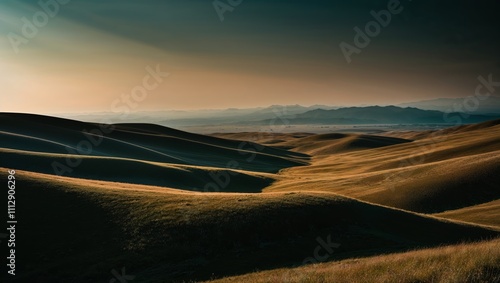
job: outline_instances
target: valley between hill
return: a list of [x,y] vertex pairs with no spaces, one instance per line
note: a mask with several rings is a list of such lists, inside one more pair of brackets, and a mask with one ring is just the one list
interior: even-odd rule
[[[226,277],[222,282],[338,282],[363,282],[365,273],[383,277],[377,282],[461,282],[464,275],[473,283],[499,280],[500,251],[497,239],[500,235],[500,175],[500,122],[496,121],[430,132],[394,132],[377,135],[355,134],[333,134],[316,135],[305,133],[286,134],[250,133],[199,135],[148,124],[130,124],[104,125],[26,114],[0,113],[0,179],[6,180],[8,169],[16,169],[18,216],[24,222],[19,228],[19,275],[14,282],[96,282],[111,279],[110,270],[125,266],[136,282],[182,282],[203,281]],[[465,266],[461,269],[437,272],[450,263]],[[55,174],[54,163],[66,166],[63,174]],[[92,145],[92,150],[83,151],[83,140]],[[401,276],[408,268],[414,272]]]

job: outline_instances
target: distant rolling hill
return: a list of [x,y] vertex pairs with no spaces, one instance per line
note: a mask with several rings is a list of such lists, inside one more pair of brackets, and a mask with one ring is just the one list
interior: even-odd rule
[[286,149],[309,154],[313,156],[328,155],[337,153],[389,146],[397,144],[411,142],[411,140],[397,138],[376,136],[372,135],[346,134],[341,134],[335,133],[333,134],[320,134],[286,142],[276,143],[274,145],[275,147],[286,148]]
[[[312,134],[304,133],[282,134],[266,134],[258,135],[259,139],[258,142],[271,146],[296,152],[306,153],[312,156],[329,155],[344,152],[361,150],[366,149],[384,147],[402,143],[412,142],[412,140],[395,137],[370,135],[337,133],[325,134]],[[245,138],[253,137],[256,135],[247,133],[236,133],[232,134],[222,133],[211,134],[214,136],[245,140]]]
[[[302,190],[328,191],[376,203],[424,213],[436,213],[464,208],[490,202],[500,198],[500,174],[500,119],[475,125],[456,127],[427,133],[416,140],[409,142],[395,142],[388,139],[386,146],[382,147],[342,150],[325,154],[320,151],[314,154],[314,150],[331,148],[335,150],[341,140],[346,143],[353,137],[341,134],[331,135],[331,140],[320,139],[321,135],[292,139],[288,144],[299,144],[303,141],[309,140],[308,146],[295,148],[313,154],[313,162],[310,166],[285,169],[283,173],[290,176],[275,182],[264,190],[268,192],[279,191]],[[407,137],[403,132],[400,136]]]

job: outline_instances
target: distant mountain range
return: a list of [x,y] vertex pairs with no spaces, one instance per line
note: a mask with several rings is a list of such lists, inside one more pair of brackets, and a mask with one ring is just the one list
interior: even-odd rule
[[195,112],[193,117],[178,119],[174,118],[174,119],[163,120],[159,122],[161,124],[175,127],[179,127],[197,125],[232,124],[251,124],[260,123],[264,120],[269,119],[273,119],[277,117],[295,117],[295,115],[301,114],[312,110],[321,109],[335,109],[339,107],[320,105],[315,105],[307,107],[299,105],[274,105],[264,108],[236,109],[231,109],[230,115],[225,111],[214,112],[210,115],[206,115],[201,117],[197,117]]
[[151,123],[174,127],[224,124],[231,123],[242,123],[246,122],[251,123],[267,119],[271,119],[277,116],[291,116],[307,112],[308,111],[318,109],[335,109],[340,108],[335,106],[319,105],[306,106],[296,105],[273,105],[268,107],[242,108],[214,109],[188,110],[141,111],[126,114],[109,112],[81,113],[79,114],[51,114],[54,116],[88,122],[117,123]]
[[183,111],[175,110],[138,112],[125,115],[118,113],[94,113],[75,115],[58,115],[61,117],[90,122],[119,123],[153,123],[181,129],[186,127],[197,126],[253,125],[263,125],[271,123],[277,119],[283,119],[288,124],[303,125],[307,124],[340,125],[369,124],[462,124],[475,123],[500,118],[500,99],[496,96],[481,102],[477,110],[471,113],[467,113],[464,104],[464,99],[439,99],[403,104],[412,106],[377,106],[355,107],[342,107],[322,105],[305,106],[297,105],[274,105],[267,107],[237,109],[237,108],[224,109]]
[[436,110],[446,112],[474,112],[472,114],[500,114],[500,96],[491,96],[484,100],[477,100],[465,98],[442,98],[399,104],[396,106],[405,107],[413,107],[425,110]]
[[352,107],[329,110],[318,109],[310,111],[290,117],[285,117],[289,124],[385,124],[442,124],[475,123],[500,118],[500,114],[496,115],[472,115],[454,112],[448,113],[439,111],[418,109],[409,107],[405,108],[393,106],[371,106],[367,107]]

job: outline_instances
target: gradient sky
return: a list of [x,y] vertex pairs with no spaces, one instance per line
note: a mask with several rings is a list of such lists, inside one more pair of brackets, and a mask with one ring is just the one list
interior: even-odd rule
[[331,1],[309,0],[297,1],[245,0],[231,12],[226,12],[222,23],[210,0],[70,0],[26,43],[19,46],[19,53],[14,52],[8,34],[22,35],[22,17],[32,20],[34,14],[42,10],[37,1],[22,1],[2,0],[0,4],[0,111],[32,112],[45,114],[77,112],[110,111],[114,101],[143,82],[147,65],[171,73],[159,86],[149,92],[147,97],[135,110],[194,109],[265,106],[273,104],[318,104],[341,105],[391,104],[442,97],[463,97],[474,94],[477,75],[500,77],[499,2],[491,0],[469,1],[401,1],[403,11],[391,20],[360,54],[353,54],[351,64],[347,63],[339,47],[340,42],[353,43],[355,25],[362,28],[373,19],[369,11],[385,9],[389,1]]

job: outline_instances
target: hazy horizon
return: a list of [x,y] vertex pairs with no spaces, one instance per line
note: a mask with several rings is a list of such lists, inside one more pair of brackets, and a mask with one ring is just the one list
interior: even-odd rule
[[[160,109],[144,110],[140,109],[137,111],[132,111],[129,113],[135,114],[143,112],[200,112],[236,110],[244,110],[261,109],[265,109],[273,107],[290,107],[294,106],[317,109],[321,109],[322,106],[337,108],[364,107],[370,107],[375,106],[384,107],[391,106],[402,107],[395,104],[368,104],[346,105],[338,105],[316,104],[270,104],[266,105],[255,106],[245,107],[240,107],[216,108],[195,108],[191,109],[187,108],[171,109]],[[71,115],[88,114],[119,114],[110,110],[108,111],[80,111],[66,112],[62,111],[54,112],[28,112],[24,111],[20,112],[16,111],[0,111],[0,112],[5,113],[21,113],[43,115],[63,115],[67,114]],[[316,105],[319,108],[315,108]]]
[[[213,109],[258,107],[265,105],[297,103],[303,105],[323,104],[332,105],[386,105],[444,97],[464,97],[474,94],[478,76],[492,74],[495,80],[500,69],[499,40],[496,36],[495,12],[498,5],[490,1],[462,2],[400,1],[390,19],[360,52],[351,54],[349,64],[340,47],[343,42],[354,45],[355,27],[363,28],[374,19],[373,13],[388,9],[388,1],[358,1],[347,3],[315,0],[287,3],[283,1],[244,1],[220,15],[211,1],[146,1],[59,1],[57,7],[42,7],[35,1],[10,1],[0,3],[1,26],[0,51],[3,90],[0,96],[0,111],[41,113],[86,112],[104,112],[119,108],[115,101],[130,95],[135,88],[147,82],[149,87],[139,103],[134,103],[133,112],[168,109]],[[153,80],[151,72],[161,73]]]

